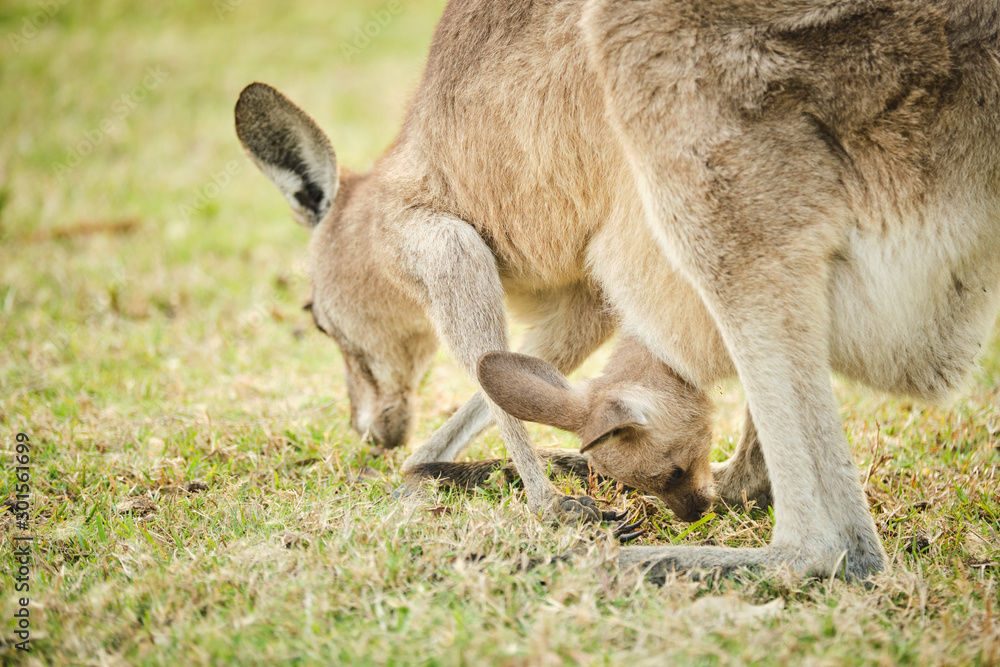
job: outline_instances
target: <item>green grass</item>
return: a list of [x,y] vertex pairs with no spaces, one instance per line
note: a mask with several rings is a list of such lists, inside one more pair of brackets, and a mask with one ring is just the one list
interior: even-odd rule
[[[15,493],[11,464],[17,431],[31,436],[34,546],[30,658],[13,650],[13,515],[0,517],[2,660],[30,664],[387,663],[544,665],[551,664],[721,664],[770,663],[995,664],[1000,660],[998,577],[1000,522],[1000,343],[996,336],[967,392],[950,405],[934,408],[838,386],[845,422],[892,565],[870,590],[844,583],[751,577],[698,582],[677,579],[658,589],[613,568],[614,545],[569,527],[553,528],[528,515],[518,489],[497,485],[471,496],[431,490],[401,501],[393,500],[404,452],[373,461],[350,427],[340,356],[300,310],[309,293],[302,272],[307,234],[290,221],[284,202],[243,157],[232,128],[232,106],[241,87],[254,79],[273,83],[310,111],[329,132],[343,164],[364,169],[392,139],[418,75],[443,0],[401,0],[403,11],[349,63],[340,49],[384,2],[178,2],[141,9],[127,2],[65,3],[24,41],[15,40],[41,4],[9,0],[0,9],[0,447],[4,459],[0,498]],[[758,545],[769,539],[770,517],[725,511],[692,530],[650,499],[604,487],[596,492],[610,504],[646,514],[650,531],[642,543]],[[471,392],[472,383],[442,356],[423,385],[418,442],[428,437]],[[737,388],[721,389],[717,459],[732,449],[742,402]],[[531,431],[541,445],[573,447],[568,436],[537,427]],[[503,449],[493,433],[472,448],[470,456],[497,455]],[[123,117],[115,102],[138,87],[142,98]],[[101,134],[75,167],[61,172],[79,147]],[[574,547],[581,554],[569,563],[549,559]]]

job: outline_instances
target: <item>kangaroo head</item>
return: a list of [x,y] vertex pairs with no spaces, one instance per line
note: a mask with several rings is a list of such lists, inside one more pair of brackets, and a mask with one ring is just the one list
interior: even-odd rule
[[272,87],[257,82],[243,89],[235,108],[236,132],[249,157],[286,198],[297,221],[312,230],[309,274],[313,294],[308,308],[318,328],[336,341],[344,357],[353,429],[368,434],[382,447],[393,448],[404,444],[412,429],[412,416],[417,386],[437,346],[436,336],[422,309],[390,276],[377,236],[381,201],[366,177],[339,171],[335,153],[326,135],[307,114]]
[[478,378],[485,392],[505,411],[520,419],[549,425],[578,434],[582,442],[581,453],[587,453],[595,469],[602,474],[660,498],[681,520],[696,521],[710,508],[714,495],[710,463],[712,406],[703,392],[688,384],[636,342],[624,338],[601,377],[571,386],[559,371],[541,359],[508,352],[489,352],[478,361]]

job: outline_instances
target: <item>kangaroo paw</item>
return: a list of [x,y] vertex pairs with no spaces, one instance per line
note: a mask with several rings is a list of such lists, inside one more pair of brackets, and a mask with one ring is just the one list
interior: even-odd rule
[[773,504],[770,482],[765,470],[752,470],[731,461],[726,462],[712,464],[712,470],[716,483],[717,498],[727,505],[749,511],[750,509],[765,510]]
[[628,512],[604,511],[599,509],[594,499],[586,496],[578,497],[562,496],[555,499],[551,506],[554,520],[567,523],[574,522],[596,525],[610,523],[610,529],[613,537],[623,544],[633,541],[645,533],[645,529],[640,529],[641,521],[627,523]]
[[568,496],[559,496],[552,500],[546,513],[553,520],[560,523],[599,523],[603,521],[603,512],[598,508],[595,499],[585,496],[578,497]]

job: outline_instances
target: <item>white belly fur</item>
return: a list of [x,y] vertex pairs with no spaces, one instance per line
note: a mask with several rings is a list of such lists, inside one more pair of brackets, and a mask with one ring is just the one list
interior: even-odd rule
[[[939,400],[961,385],[989,337],[1000,303],[1000,210],[978,209],[978,217],[966,216],[956,223],[954,212],[972,208],[942,205],[937,211],[925,211],[923,218],[895,222],[888,233],[875,225],[858,225],[846,233],[844,258],[835,261],[831,275],[831,368],[849,378],[879,390],[930,400]],[[713,321],[695,291],[677,273],[638,220],[639,210],[623,206],[590,247],[588,260],[611,300],[622,311],[625,328],[689,381],[704,387],[736,372]]]
[[[877,389],[932,400],[942,398],[962,383],[990,334],[1000,302],[1000,230],[995,211],[979,211],[978,218],[968,215],[968,207],[944,206],[926,212],[922,219],[909,219],[891,226],[889,232],[865,232],[863,225],[848,232],[846,256],[834,266],[831,289],[832,317],[831,364],[839,373]],[[966,215],[956,218],[965,208]]]

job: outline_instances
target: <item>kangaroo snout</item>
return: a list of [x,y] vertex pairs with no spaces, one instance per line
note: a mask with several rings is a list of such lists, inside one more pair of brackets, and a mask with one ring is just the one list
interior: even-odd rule
[[707,486],[691,492],[679,494],[664,494],[660,499],[674,512],[677,517],[686,522],[694,522],[699,520],[712,508],[716,495],[713,486]]
[[411,430],[411,407],[405,402],[397,402],[384,407],[370,426],[370,435],[377,444],[386,449],[394,449],[404,445],[409,438]]

